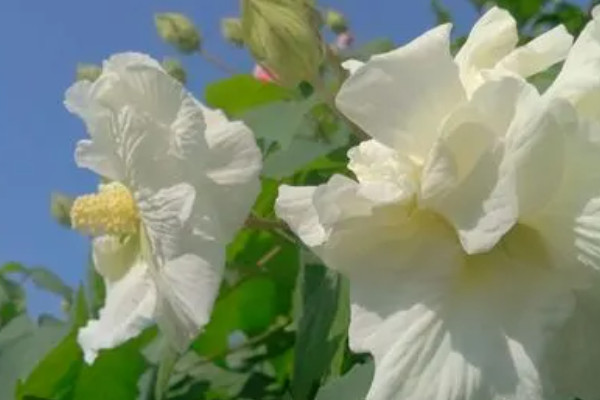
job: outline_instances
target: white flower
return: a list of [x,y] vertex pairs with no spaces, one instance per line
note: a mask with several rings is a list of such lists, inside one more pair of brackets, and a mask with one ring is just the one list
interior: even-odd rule
[[[354,71],[336,98],[339,109],[373,138],[349,151],[349,166],[358,180],[336,175],[321,187],[281,187],[276,207],[280,217],[331,267],[349,276],[351,287],[350,347],[355,351],[372,353],[376,367],[367,400],[541,400],[596,395],[600,389],[590,370],[569,382],[562,366],[565,346],[578,351],[569,353],[569,365],[579,372],[599,361],[598,352],[584,352],[567,337],[588,337],[600,327],[593,314],[600,306],[588,289],[594,285],[600,264],[600,172],[591,171],[592,161],[600,158],[599,130],[580,118],[572,105],[560,97],[541,97],[535,88],[515,74],[491,74],[471,93],[463,72],[449,52],[449,25],[430,31],[404,47],[375,57]],[[492,54],[496,46],[492,40],[490,49],[479,43],[479,54]]]
[[113,347],[135,336],[150,323],[156,320],[178,349],[183,349],[207,322],[221,282],[225,246],[243,223],[258,192],[261,157],[250,130],[242,123],[228,121],[222,113],[208,109],[196,100],[154,60],[142,54],[127,53],[114,56],[104,63],[102,75],[94,83],[78,82],[67,91],[65,105],[84,120],[91,138],[79,142],[75,156],[78,165],[92,170],[109,183],[101,185],[98,193],[77,198],[70,213],[75,228],[93,236],[93,255],[96,268],[105,279],[107,290],[106,303],[98,318],[80,330],[78,339],[88,362],[93,362],[99,350]]
[[[460,73],[460,78],[468,95],[472,94],[486,79],[507,75],[519,76],[525,78],[529,77],[545,70],[549,67],[564,60],[573,42],[573,38],[562,25],[548,31],[523,46],[517,48],[518,40],[517,22],[507,11],[493,7],[477,21],[465,43],[455,57]],[[361,62],[354,60],[344,62],[344,67],[353,72],[361,66]]]

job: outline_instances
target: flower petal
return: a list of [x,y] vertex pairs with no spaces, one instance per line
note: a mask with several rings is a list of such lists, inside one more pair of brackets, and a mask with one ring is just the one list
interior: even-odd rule
[[346,80],[337,97],[336,102],[341,111],[370,135],[381,143],[416,158],[424,158],[437,135],[438,127],[442,119],[465,99],[464,93],[458,75],[458,70],[449,53],[449,40],[450,24],[432,30],[403,47],[388,53],[375,56]]
[[416,192],[417,167],[408,159],[403,157],[396,151],[374,140],[368,140],[349,150],[348,155],[349,161],[348,168],[353,171],[361,184],[360,191],[362,195],[375,201],[394,202],[409,198]]
[[559,75],[548,89],[545,95],[550,98],[555,97],[561,97],[570,100],[582,114],[599,120],[600,116],[597,105],[600,98],[600,76],[597,72],[600,68],[600,16],[594,14],[594,19],[588,23],[575,42]]
[[156,290],[147,266],[141,259],[137,259],[124,276],[115,281],[107,281],[107,292],[105,304],[97,320],[90,320],[86,326],[80,329],[78,336],[78,341],[84,352],[86,362],[90,364],[94,362],[99,350],[113,348],[138,335],[143,329],[152,324],[155,315],[156,301]]
[[318,214],[313,203],[313,198],[317,187],[294,187],[286,185],[280,185],[279,191],[275,207],[276,213],[279,218],[283,219],[303,242],[310,247],[316,247],[322,244],[326,239],[326,233],[325,229],[320,223]]
[[[350,347],[356,351],[373,353],[377,369],[367,400],[401,400],[439,399],[458,400],[500,399],[546,399],[544,381],[538,372],[547,340],[551,339],[571,311],[570,287],[564,284],[562,277],[545,268],[542,258],[539,265],[529,265],[495,250],[489,254],[467,258],[462,266],[456,265],[459,260],[447,257],[452,254],[426,251],[417,254],[412,264],[403,269],[380,269],[380,260],[368,260],[374,253],[365,253],[360,261],[369,263],[361,269],[356,268],[350,271],[352,312],[350,330]],[[520,252],[532,251],[518,237],[511,245],[521,246]],[[399,249],[397,255],[405,259]]]
[[518,40],[518,35],[516,22],[512,16],[507,11],[494,7],[484,14],[474,26],[467,40],[458,53],[455,59],[459,67],[461,80],[468,92],[472,92],[482,83],[483,79],[480,74],[482,70],[494,68],[499,61],[510,53],[516,47]]
[[528,77],[545,70],[553,65],[562,61],[566,58],[573,43],[573,37],[568,32],[565,27],[561,25],[537,37],[525,45],[516,49],[499,62],[498,67],[516,74],[523,77]]

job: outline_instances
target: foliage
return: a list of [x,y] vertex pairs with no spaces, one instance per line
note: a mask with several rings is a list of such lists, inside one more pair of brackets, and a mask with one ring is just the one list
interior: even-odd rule
[[[325,91],[337,88],[347,74],[338,67],[343,58],[368,59],[371,55],[392,49],[394,44],[384,37],[341,52],[328,50],[327,61],[319,66],[321,78],[292,87],[258,81],[249,75],[235,75],[207,85],[204,95],[207,104],[247,123],[254,131],[264,156],[262,191],[254,206],[252,217],[228,248],[225,278],[210,322],[184,355],[175,355],[164,345],[162,336],[153,328],[116,349],[104,351],[93,366],[85,365],[77,341],[77,329],[100,310],[104,296],[103,282],[90,263],[87,286],[73,290],[50,271],[38,267],[30,268],[17,263],[8,263],[0,267],[0,399],[72,399],[203,399],[220,400],[233,399],[356,400],[364,398],[366,385],[372,374],[372,365],[367,356],[351,354],[347,345],[349,311],[347,283],[341,276],[325,268],[320,260],[306,251],[287,229],[276,220],[273,207],[280,183],[303,185],[322,183],[334,173],[348,174],[344,163],[346,150],[356,141],[356,127],[337,115]],[[507,9],[516,17],[524,40],[538,30],[562,23],[576,35],[588,20],[588,10],[564,0],[498,0],[496,4]],[[190,20],[179,14],[167,13],[155,17],[163,38],[186,54],[199,50],[201,39]],[[62,298],[65,314],[58,317],[42,316],[36,322],[27,315],[24,285],[27,281]],[[453,18],[443,0],[432,0],[432,9],[438,22],[449,22]],[[187,74],[179,62],[170,60],[168,65],[183,83]],[[483,0],[469,0],[480,13],[493,2]],[[542,87],[551,77],[537,76],[532,79]],[[230,70],[220,60],[208,59],[224,70]],[[302,49],[293,48],[294,54],[302,54]]]

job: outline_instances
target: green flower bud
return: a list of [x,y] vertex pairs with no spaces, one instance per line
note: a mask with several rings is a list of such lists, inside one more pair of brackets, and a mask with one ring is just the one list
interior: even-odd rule
[[70,213],[73,202],[73,199],[63,194],[54,192],[51,196],[51,205],[50,209],[52,217],[61,225],[68,228],[71,228],[71,222]]
[[186,71],[180,61],[176,59],[172,58],[166,58],[162,61],[162,65],[166,72],[174,78],[183,84],[187,83],[187,75]]
[[155,23],[159,36],[166,42],[174,46],[180,51],[186,54],[201,50],[201,36],[193,23],[189,18],[182,14],[176,13],[164,13],[155,15]]
[[326,24],[334,33],[339,34],[343,33],[348,31],[348,26],[347,21],[343,14],[334,10],[328,10],[326,14],[326,19],[325,17]]
[[102,71],[101,67],[94,64],[89,64],[79,63],[76,68],[76,80],[79,81],[85,80],[93,82],[101,75]]
[[242,28],[246,43],[258,63],[264,66],[275,74],[281,84],[288,86],[295,86],[302,81],[312,82],[318,74],[324,55],[324,47],[318,28],[318,14],[313,6],[306,0],[242,0]]
[[243,33],[241,20],[238,18],[223,18],[221,21],[221,31],[224,38],[229,42],[233,44],[238,47],[244,47],[244,37]]

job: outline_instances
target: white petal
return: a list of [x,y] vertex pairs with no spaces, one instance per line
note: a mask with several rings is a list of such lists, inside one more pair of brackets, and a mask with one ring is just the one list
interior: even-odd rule
[[125,172],[120,168],[121,164],[118,158],[110,148],[103,147],[95,142],[88,140],[82,140],[77,143],[77,146],[75,152],[75,159],[78,167],[90,169],[103,177],[113,180],[120,181],[125,177]]
[[600,68],[600,17],[596,16],[588,23],[575,42],[558,77],[546,92],[546,97],[561,97],[566,98],[575,104],[578,110],[587,116],[599,119],[600,115],[597,105],[600,98],[600,76],[597,72]]
[[529,110],[531,102],[538,100],[537,96],[532,96],[528,86],[513,78],[504,78],[497,81],[489,81],[482,85],[473,95],[468,105],[458,110],[447,119],[442,129],[442,133],[423,169],[421,188],[421,201],[430,208],[442,214],[456,229],[464,249],[469,255],[490,250],[516,222],[518,217],[518,207],[514,176],[510,174],[500,174],[499,170],[503,157],[502,143],[517,109]]
[[136,261],[139,256],[140,249],[139,242],[139,237],[136,235],[121,238],[114,236],[107,235],[93,238],[93,259],[95,268],[100,275],[109,283],[115,282],[122,279]]
[[117,110],[125,106],[134,107],[138,112],[146,113],[167,126],[171,124],[176,118],[182,103],[188,95],[182,85],[163,70],[146,61],[146,56],[139,60],[129,60],[125,56],[126,60],[109,61],[107,65],[111,66],[92,85],[92,93],[95,100],[110,109]]
[[196,254],[189,253],[167,262],[159,272],[158,285],[159,289],[158,322],[163,332],[171,339],[169,343],[182,352],[209,321],[213,306],[220,288],[224,263],[224,246],[219,243],[210,243],[206,242],[200,247],[196,248]]
[[346,80],[337,97],[336,102],[341,111],[368,134],[383,144],[416,158],[424,158],[437,135],[437,130],[442,119],[465,99],[457,68],[451,57],[449,50],[449,39],[450,25],[445,25],[432,30],[403,47],[388,53],[375,56]]
[[192,215],[195,204],[195,190],[190,184],[181,183],[155,192],[145,191],[139,191],[135,193],[136,200],[144,227],[152,248],[152,253],[156,266],[162,266],[166,261],[174,259],[186,253],[187,247],[191,245],[190,240],[192,236]]
[[151,278],[146,264],[139,259],[123,277],[116,281],[107,283],[107,294],[104,308],[100,312],[99,320],[90,320],[86,326],[80,329],[78,336],[78,341],[84,352],[86,362],[92,364],[100,350],[113,348],[136,336],[153,322],[156,304],[156,293],[154,283]]
[[280,185],[278,195],[276,202],[275,210],[278,217],[284,220],[301,240],[310,247],[315,247],[321,245],[326,239],[326,231],[319,221],[319,217],[313,203],[313,197],[317,187],[294,187],[286,185]]
[[594,123],[573,128],[570,132],[565,132],[565,143],[564,168],[558,176],[553,177],[558,189],[544,207],[525,216],[526,222],[543,235],[554,260],[559,268],[574,269],[584,268],[585,269],[600,270],[600,173],[597,167],[600,144],[597,138],[600,133],[600,126]]
[[361,61],[353,59],[350,59],[345,61],[340,65],[351,74],[353,74],[360,68],[365,65],[365,63]]
[[152,259],[153,274],[158,286],[159,306],[158,304],[159,323],[176,348],[183,350],[207,322],[220,285],[224,260],[225,245],[215,235],[214,223],[206,219],[210,216],[196,196],[193,186],[183,183],[154,193],[137,193],[138,204],[150,247],[145,256]]
[[537,37],[530,42],[507,55],[498,65],[499,68],[509,71],[523,77],[528,77],[545,70],[551,66],[562,61],[566,58],[569,51],[573,43],[573,37],[568,32],[565,27],[561,25]]
[[474,26],[466,42],[456,56],[456,61],[459,67],[461,80],[470,93],[473,91],[482,83],[481,71],[495,67],[497,63],[514,49],[518,41],[518,36],[516,22],[512,16],[507,11],[494,7],[483,16],[479,20]]
[[415,193],[417,185],[416,179],[417,175],[417,167],[408,159],[404,157],[396,151],[374,140],[368,140],[349,150],[348,154],[349,162],[348,167],[356,176],[361,184],[360,194],[375,201],[392,202],[401,201],[410,197]]
[[[381,270],[379,260],[372,260],[361,270],[355,269],[350,273],[352,310],[349,345],[356,351],[368,351],[374,355],[377,370],[367,400],[419,400],[423,399],[476,400],[486,399],[539,400],[546,399],[544,381],[539,372],[546,342],[556,333],[556,329],[570,314],[572,303],[569,286],[563,284],[562,276],[556,275],[545,267],[507,258],[507,253],[492,253],[467,260],[462,270],[446,268],[442,273],[438,267],[456,262],[436,252],[419,253],[410,267],[394,270]],[[522,248],[517,253],[526,253],[531,250],[518,241],[514,242]]]
[[159,62],[145,54],[133,52],[126,52],[124,53],[120,53],[113,55],[103,63],[103,71],[110,72],[120,73],[132,66],[140,65],[156,69],[160,71],[164,71]]

